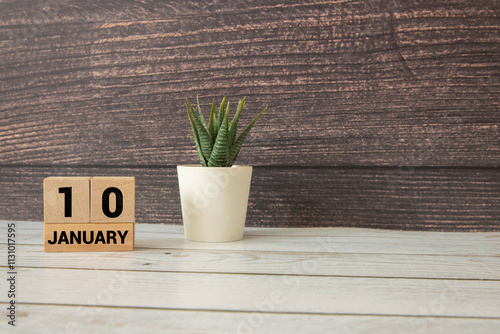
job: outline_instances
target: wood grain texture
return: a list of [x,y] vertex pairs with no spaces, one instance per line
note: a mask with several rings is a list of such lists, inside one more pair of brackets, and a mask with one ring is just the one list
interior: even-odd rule
[[[185,240],[181,226],[152,224],[137,224],[138,247],[133,252],[48,254],[42,252],[42,224],[38,222],[24,222],[0,221],[1,233],[14,226],[19,236],[17,240],[17,257],[23,260],[16,263],[20,293],[16,300],[19,329],[30,332],[68,331],[101,333],[119,330],[125,334],[139,331],[203,333],[360,333],[496,333],[500,319],[498,315],[500,288],[498,258],[500,233],[457,233],[392,231],[372,229],[332,228],[250,228],[244,240],[233,243],[198,243]],[[0,234],[0,251],[8,249],[6,232]],[[6,307],[7,294],[0,298],[1,307]]]
[[[279,275],[292,274],[299,272],[310,275],[324,276],[375,277],[412,278],[418,276],[422,278],[449,279],[493,279],[500,280],[500,257],[490,256],[411,255],[334,253],[316,252],[306,254],[296,251],[257,251],[233,250],[229,253],[225,250],[160,248],[148,249],[144,247],[148,242],[142,237],[134,252],[129,252],[118,255],[114,253],[100,253],[89,262],[87,253],[64,253],[59,256],[43,257],[43,267],[48,268],[119,270],[125,269],[129,270],[167,272],[209,272],[251,274],[262,274],[267,273]],[[42,266],[40,262],[44,252],[39,245],[24,245],[18,252],[24,266],[37,268]],[[115,261],[118,256],[126,265],[126,269]],[[163,239],[167,247],[172,241],[172,236]],[[7,252],[7,245],[0,245],[0,250]],[[177,238],[184,238],[182,234]]]
[[[237,162],[263,168],[256,179],[249,215],[250,226],[364,226],[410,229],[464,230],[498,230],[500,226],[499,204],[500,132],[500,3],[487,0],[355,1],[283,0],[231,1],[174,1],[98,0],[91,3],[66,0],[0,2],[0,172],[6,195],[1,197],[2,218],[40,220],[38,184],[25,184],[41,175],[51,176],[57,166],[74,166],[69,172],[78,176],[107,165],[107,176],[122,172],[144,178],[138,221],[180,223],[176,180],[170,167],[198,161],[182,99],[199,95],[206,110],[212,98],[227,94],[233,101],[248,95],[243,123],[249,122],[254,113],[266,105],[270,107],[248,136]],[[414,167],[438,167],[424,170],[414,172]],[[24,183],[29,190],[15,188]]]
[[404,331],[408,333],[423,331],[428,334],[454,333],[459,334],[490,334],[500,326],[500,319],[485,319],[408,316],[338,315],[291,314],[267,313],[261,317],[254,312],[218,312],[206,311],[122,308],[112,308],[86,305],[82,306],[31,305],[22,304],[20,308],[24,318],[23,327],[27,332],[63,332],[70,328],[95,333],[103,333],[103,324],[113,329],[120,328],[121,333],[156,332],[174,331],[178,333],[211,333],[216,334],[245,333],[265,334],[272,333],[290,333],[313,334],[324,332],[340,334],[383,333],[394,333]]
[[[243,252],[260,252],[264,251],[281,253],[286,252],[302,252],[312,255],[321,253],[334,254],[353,254],[357,256],[361,254],[382,255],[386,254],[407,256],[411,255],[450,256],[474,258],[485,257],[496,257],[500,251],[500,234],[493,232],[464,233],[460,232],[453,233],[430,231],[392,231],[375,229],[335,227],[323,228],[271,228],[247,227],[244,239],[239,242],[227,243],[202,243],[185,240],[183,226],[156,224],[136,224],[137,230],[137,250],[142,251],[149,249],[168,250],[189,250]],[[43,222],[34,222],[21,221],[15,223],[24,231],[20,235],[18,241],[23,244],[30,245],[42,245],[43,239]],[[495,276],[495,271],[483,267],[479,274],[484,279]],[[0,243],[7,243],[6,233],[0,233]],[[1,230],[6,231],[5,225],[11,221],[1,221],[4,226]],[[293,243],[293,251],[289,248]]]
[[[391,278],[416,278],[487,280],[500,280],[500,233],[465,233],[392,231],[369,229],[335,228],[289,228],[285,229],[267,228],[246,228],[244,240],[236,243],[199,243],[186,240],[182,226],[151,224],[139,224],[135,225],[136,239],[135,252],[92,254],[91,258],[85,253],[44,254],[41,246],[44,240],[40,222],[14,222],[20,232],[17,242],[23,245],[16,251],[23,267],[40,268],[119,270],[151,272],[185,272],[292,275],[297,274],[317,276],[370,277]],[[7,222],[0,221],[0,251],[7,251]]]
[[[436,313],[428,304],[435,300],[439,301],[444,292],[457,295],[446,303],[439,315],[445,317],[467,317],[498,318],[500,291],[500,281],[489,280],[394,279],[339,277],[280,275],[238,275],[240,274],[149,272],[101,270],[76,270],[37,268],[19,268],[18,272],[23,281],[23,292],[16,301],[20,303],[82,305],[86,305],[89,299],[97,295],[112,284],[124,286],[116,280],[121,280],[127,284],[122,293],[111,294],[104,305],[114,307],[126,307],[225,311],[258,312],[260,308],[255,304],[271,298],[275,299],[276,291],[280,292],[273,312],[282,313],[359,314],[395,315],[400,316],[416,315],[431,316]],[[6,302],[7,296],[1,296],[0,302]]]
[[240,162],[257,166],[265,165],[338,166],[348,165],[379,166],[500,166],[499,122],[500,7],[497,1],[429,0],[414,2],[363,1],[359,2],[280,1],[152,2],[103,0],[90,3],[54,0],[44,7],[34,0],[4,3],[0,16],[0,102],[0,158],[3,163],[43,164],[98,164],[173,165],[197,161],[183,104],[183,98],[199,94],[205,109],[213,96],[229,95],[233,100],[248,94],[246,122],[252,113],[269,104],[269,111],[254,129],[242,151]]
[[[246,226],[307,226],[311,227],[330,226],[371,227],[410,230],[422,229],[456,231],[500,231],[500,170],[496,169],[408,169],[368,168],[338,169],[319,168],[254,168]],[[35,220],[42,221],[42,179],[50,175],[95,175],[136,176],[136,221],[140,223],[158,223],[181,224],[181,217],[176,168],[125,168],[9,167],[2,167],[0,177],[0,188],[4,193],[0,198],[1,218]]]

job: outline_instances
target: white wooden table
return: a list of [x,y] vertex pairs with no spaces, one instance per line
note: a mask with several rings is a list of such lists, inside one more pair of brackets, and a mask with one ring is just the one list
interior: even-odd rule
[[316,229],[281,229],[247,228],[244,240],[232,243],[208,244],[186,241],[181,226],[136,224],[136,250],[131,252],[87,253],[43,253],[43,224],[38,222],[16,222],[16,328],[7,325],[7,255],[6,222],[2,220],[0,246],[2,250],[1,304],[1,333],[275,333],[500,333],[500,233],[465,233],[409,232],[363,229],[334,228]]

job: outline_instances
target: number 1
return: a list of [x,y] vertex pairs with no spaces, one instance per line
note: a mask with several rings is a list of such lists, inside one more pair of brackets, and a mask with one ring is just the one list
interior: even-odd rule
[[59,188],[59,193],[63,193],[65,194],[64,198],[65,206],[64,204],[65,210],[64,217],[72,217],[72,187],[63,187]]

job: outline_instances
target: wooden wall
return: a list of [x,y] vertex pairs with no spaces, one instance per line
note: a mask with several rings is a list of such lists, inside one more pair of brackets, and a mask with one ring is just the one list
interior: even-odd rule
[[108,0],[86,1],[60,0],[7,0],[0,4],[0,219],[42,220],[42,179],[51,175],[131,175],[137,178],[137,222],[181,224],[175,165],[198,161],[182,99],[199,97],[206,109],[213,98],[227,94],[233,102],[247,95],[245,123],[266,104],[269,111],[260,119],[243,148],[237,163],[255,165],[247,226],[347,226],[418,230],[475,231],[500,231],[500,5],[499,1],[436,0],[342,1],[282,0],[160,1]]

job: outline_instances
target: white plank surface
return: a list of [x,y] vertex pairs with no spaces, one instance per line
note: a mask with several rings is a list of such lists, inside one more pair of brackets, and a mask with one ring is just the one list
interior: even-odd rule
[[[134,252],[99,252],[91,257],[86,253],[61,253],[45,254],[39,245],[23,245],[17,249],[22,267],[39,268],[107,269],[137,271],[178,272],[232,273],[249,274],[260,274],[334,276],[402,278],[482,279],[500,279],[500,257],[419,255],[385,254],[364,254],[315,252],[275,251],[235,251],[192,249],[141,249]],[[8,245],[0,244],[0,252],[5,252]]]
[[[153,332],[163,330],[174,333],[430,333],[498,333],[500,318],[500,233],[466,233],[410,232],[338,228],[316,229],[247,229],[245,239],[239,242],[215,244],[196,243],[184,240],[182,226],[137,224],[135,252],[72,253],[43,253],[43,224],[36,222],[17,222],[18,324],[14,332],[62,333],[74,325],[82,332],[108,332],[112,329],[121,333]],[[0,252],[5,260],[0,266],[6,272],[6,222],[0,220]],[[13,329],[4,322],[0,326],[0,332]],[[7,291],[6,280],[1,279],[0,291]],[[1,292],[0,302],[7,302],[6,293]],[[4,303],[1,315],[5,320]]]
[[[410,317],[347,315],[327,315],[232,312],[218,312],[125,308],[91,307],[73,307],[42,305],[23,305],[19,326],[15,333],[63,333],[72,328],[75,332],[99,334],[109,333],[111,328],[122,333],[204,333],[222,334],[243,333],[296,333],[307,334],[330,333],[343,334],[362,333],[401,334],[419,333],[436,334],[463,333],[486,334],[492,333],[492,329],[500,327],[500,319],[449,318],[437,317]],[[102,327],[107,324],[107,328]]]
[[[500,233],[461,233],[439,232],[409,232],[367,229],[341,228],[296,228],[282,229],[283,235],[279,235],[279,229],[247,229],[244,240],[228,243],[202,243],[185,240],[182,235],[183,231],[182,226],[157,225],[155,231],[149,224],[136,224],[136,249],[193,249],[216,250],[263,251],[279,251],[347,253],[362,254],[393,254],[426,255],[500,256]],[[18,222],[18,242],[25,244],[43,244],[43,224],[39,222]],[[5,243],[5,234],[0,234],[0,243]]]
[[[20,295],[18,300],[22,303],[38,303],[80,305],[88,303],[89,299],[99,301],[102,306],[169,308],[176,309],[257,311],[260,303],[272,302],[274,312],[351,314],[403,315],[431,315],[465,317],[497,317],[500,313],[500,281],[400,279],[273,275],[254,275],[202,273],[176,273],[125,271],[86,270],[24,268],[18,270]],[[118,294],[112,292],[124,286]],[[0,297],[0,301],[5,303],[6,297]],[[432,308],[435,303],[436,311]]]

